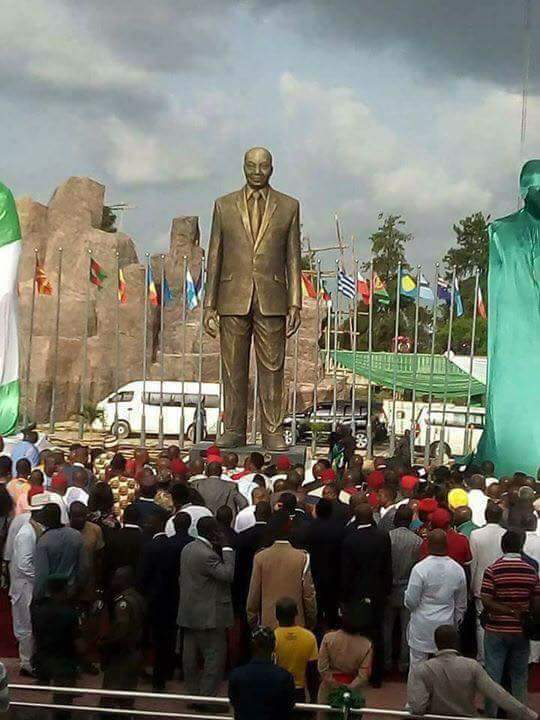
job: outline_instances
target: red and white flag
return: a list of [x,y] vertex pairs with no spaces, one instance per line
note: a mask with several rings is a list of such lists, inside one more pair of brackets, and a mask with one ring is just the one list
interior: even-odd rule
[[487,315],[485,305],[483,299],[482,292],[480,286],[478,286],[477,301],[477,311],[480,316],[484,319],[486,319]]
[[364,278],[360,272],[358,272],[357,281],[357,288],[358,292],[362,297],[364,304],[369,305],[370,299],[370,293],[369,282]]

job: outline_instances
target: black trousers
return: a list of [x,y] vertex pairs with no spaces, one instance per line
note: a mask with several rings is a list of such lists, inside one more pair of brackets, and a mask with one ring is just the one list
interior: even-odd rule
[[152,643],[154,651],[153,682],[153,688],[160,689],[164,688],[166,682],[172,679],[174,673],[177,627],[175,621],[166,618],[162,621],[154,620],[151,625]]

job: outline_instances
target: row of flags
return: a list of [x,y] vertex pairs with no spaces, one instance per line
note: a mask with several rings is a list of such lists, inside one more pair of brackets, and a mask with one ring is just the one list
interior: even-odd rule
[[[197,281],[195,282],[188,267],[186,274],[186,285],[185,289],[187,309],[192,310],[198,307],[202,300],[203,287],[202,278],[203,273],[201,272]],[[45,271],[37,256],[36,259],[34,281],[37,294],[49,296],[53,295],[53,287],[46,275]],[[101,291],[108,276],[104,269],[94,258],[90,258],[89,277],[89,282],[94,285]],[[150,304],[157,307],[162,303],[159,289],[155,282],[151,267],[149,265],[148,270],[147,291]],[[118,299],[121,304],[126,304],[128,300],[127,284],[121,267],[118,271]],[[167,305],[172,302],[173,296],[166,277],[164,275],[163,290],[163,304]]]
[[[422,273],[417,280],[408,271],[402,270],[400,276],[400,294],[405,297],[416,300],[418,296],[425,304],[433,306],[435,302],[435,295],[429,283]],[[371,304],[372,294],[369,281],[358,271],[356,282],[353,276],[347,274],[343,269],[339,267],[337,275],[337,288],[347,299],[353,300],[357,292],[362,298],[365,305]],[[373,278],[373,297],[382,304],[388,305],[391,300],[383,280],[374,271]],[[437,284],[437,298],[445,302],[449,307],[452,301],[452,290],[451,283],[440,277]],[[457,277],[454,281],[453,295],[455,316],[459,318],[464,315],[464,307]],[[487,315],[481,289],[479,286],[476,300],[478,314],[485,319]],[[315,293],[308,297],[316,297]]]

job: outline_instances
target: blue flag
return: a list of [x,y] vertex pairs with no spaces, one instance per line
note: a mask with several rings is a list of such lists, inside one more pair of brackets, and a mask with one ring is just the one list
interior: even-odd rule
[[356,287],[354,279],[348,275],[341,269],[339,269],[338,274],[338,289],[343,295],[349,299],[353,299],[355,297]]
[[188,267],[186,275],[186,281],[185,294],[187,306],[188,310],[194,310],[198,306],[200,297],[199,293],[203,288],[197,288],[194,282]]
[[167,305],[172,302],[173,298],[170,288],[167,281],[166,277],[164,277],[163,292],[163,301],[164,305]]
[[[442,278],[438,278],[437,294],[438,298],[444,301],[448,305],[450,305],[452,297],[452,293],[450,284]],[[464,313],[464,309],[457,279],[456,277],[454,285],[454,306],[456,317],[461,317]]]

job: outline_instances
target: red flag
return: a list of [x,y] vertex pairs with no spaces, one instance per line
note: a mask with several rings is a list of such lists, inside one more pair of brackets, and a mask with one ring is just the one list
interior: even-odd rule
[[478,286],[477,301],[477,310],[480,316],[484,319],[486,319],[487,315],[485,305],[483,299],[482,292],[480,286]]
[[127,287],[125,279],[123,273],[122,269],[119,269],[118,276],[118,296],[120,304],[127,304]]
[[98,287],[98,289],[103,289],[103,282],[107,276],[103,269],[98,262],[91,258],[90,265],[90,273],[89,278],[90,282]]
[[303,296],[308,298],[315,299],[317,298],[317,294],[315,288],[311,279],[306,272],[302,272],[302,290]]
[[370,299],[370,295],[369,282],[364,278],[360,272],[358,272],[357,283],[357,288],[358,292],[362,297],[364,304],[369,305]]
[[44,295],[51,296],[53,293],[53,289],[51,284],[47,278],[44,269],[40,264],[38,258],[36,258],[35,276],[34,279],[36,287],[37,293],[40,295]]

